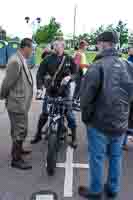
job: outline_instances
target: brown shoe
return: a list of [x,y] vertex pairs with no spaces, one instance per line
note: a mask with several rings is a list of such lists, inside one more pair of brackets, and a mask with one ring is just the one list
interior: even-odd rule
[[12,152],[12,156],[11,167],[16,168],[22,170],[27,170],[32,169],[32,166],[26,162],[22,159],[22,143],[21,141],[17,141],[13,143]]
[[22,155],[26,155],[31,154],[31,151],[25,150],[24,150],[23,146],[23,142],[19,142],[19,143],[21,147],[21,153]]
[[32,151],[28,150],[30,151],[22,149],[21,152],[21,154],[26,155],[28,155],[32,153]]

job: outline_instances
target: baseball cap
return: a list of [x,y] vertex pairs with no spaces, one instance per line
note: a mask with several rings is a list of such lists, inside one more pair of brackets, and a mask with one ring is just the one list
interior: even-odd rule
[[97,42],[111,42],[115,44],[119,43],[119,39],[118,35],[116,31],[106,31],[102,33],[97,37],[96,41],[97,39]]

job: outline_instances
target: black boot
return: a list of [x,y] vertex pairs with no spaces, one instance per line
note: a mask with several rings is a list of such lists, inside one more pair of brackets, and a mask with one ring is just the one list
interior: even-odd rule
[[41,134],[37,132],[33,140],[31,140],[31,144],[35,144],[39,143],[42,139]]
[[33,140],[31,140],[31,144],[36,144],[42,140],[42,129],[46,123],[47,121],[47,115],[41,114],[38,122],[37,132]]
[[22,170],[27,170],[32,169],[32,166],[30,165],[22,159],[21,154],[21,142],[17,141],[18,142],[13,143],[12,152],[12,158],[11,167],[16,168]]
[[89,199],[92,200],[92,199],[95,200],[102,200],[102,198],[103,194],[101,193],[94,193],[90,192],[88,188],[83,186],[81,186],[78,188],[78,192],[80,196],[89,200]]
[[104,187],[104,191],[106,195],[108,198],[115,199],[118,195],[118,193],[116,192],[112,192],[109,188],[107,184],[105,184]]
[[72,135],[72,140],[70,144],[71,147],[75,149],[77,148],[77,141],[76,132],[76,128],[72,128],[74,129],[71,129]]

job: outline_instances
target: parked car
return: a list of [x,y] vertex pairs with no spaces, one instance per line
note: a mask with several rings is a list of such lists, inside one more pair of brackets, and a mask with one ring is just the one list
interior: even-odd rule
[[122,53],[127,54],[128,52],[128,48],[121,48],[120,51]]
[[91,46],[90,45],[87,49],[87,51],[97,51],[97,49],[95,45]]

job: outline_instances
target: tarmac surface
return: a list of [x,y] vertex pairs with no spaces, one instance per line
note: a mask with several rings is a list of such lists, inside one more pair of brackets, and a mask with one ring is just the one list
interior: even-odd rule
[[[61,150],[58,157],[56,173],[54,177],[48,177],[46,171],[46,164],[47,142],[44,140],[40,143],[36,145],[31,145],[30,141],[33,137],[36,131],[36,127],[38,119],[39,114],[41,111],[41,102],[33,100],[33,101],[29,116],[29,133],[25,145],[25,149],[32,149],[32,155],[25,158],[32,163],[33,168],[29,171],[22,171],[10,168],[10,152],[11,146],[10,129],[10,125],[7,113],[5,109],[4,102],[0,100],[0,200],[30,200],[31,193],[37,192],[41,190],[50,190],[57,193],[59,200],[82,200],[82,198],[78,196],[77,190],[79,185],[87,185],[89,182],[89,177],[88,172],[89,168],[87,150],[87,145],[84,125],[81,122],[79,114],[75,113],[78,123],[78,148],[74,151],[67,145],[62,146]],[[116,200],[133,200],[133,145],[131,142],[129,145],[129,151],[124,153],[123,166],[123,171],[121,191],[119,196]],[[0,70],[0,83],[5,75],[5,70]],[[47,198],[39,198],[36,200],[52,200],[52,196],[51,198],[47,196]],[[36,69],[32,69],[32,73],[35,81]],[[35,85],[34,86],[34,90],[36,90]]]

